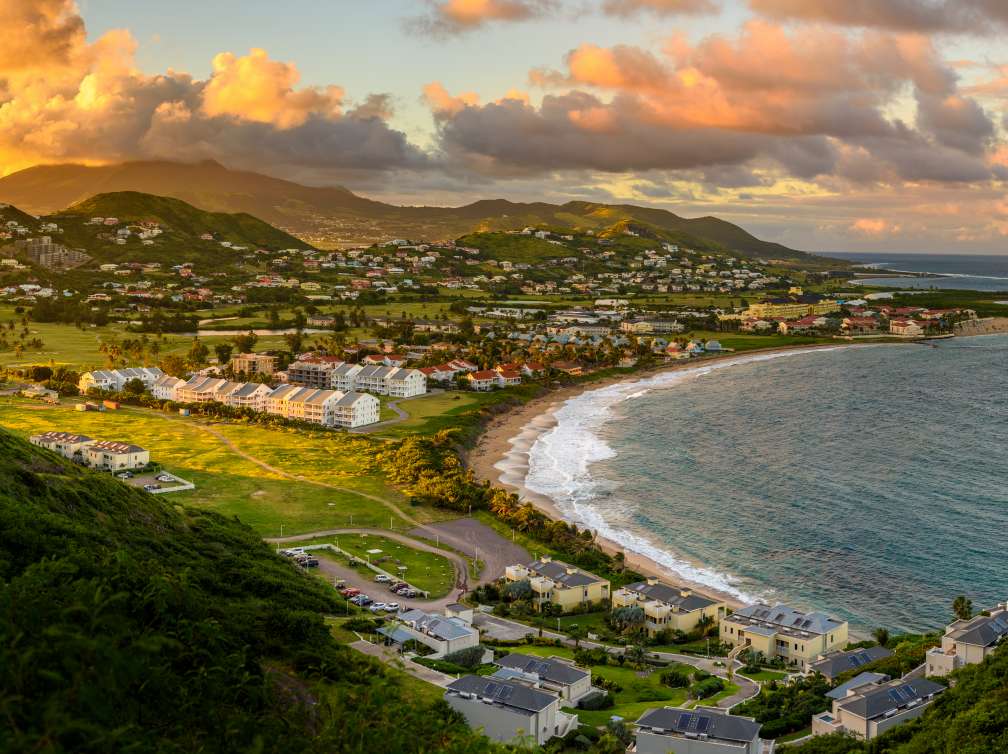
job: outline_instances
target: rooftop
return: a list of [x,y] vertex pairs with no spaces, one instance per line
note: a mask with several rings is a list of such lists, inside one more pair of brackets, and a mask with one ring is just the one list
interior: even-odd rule
[[623,589],[640,594],[649,599],[658,601],[674,606],[683,611],[688,612],[705,608],[714,605],[716,601],[700,594],[693,593],[692,591],[674,587],[661,583],[650,583],[646,581],[625,585]]
[[946,635],[958,642],[987,647],[992,646],[1008,635],[1008,611],[1001,610],[989,616],[977,616],[967,621],[958,621],[950,626]]
[[722,712],[703,710],[692,711],[675,708],[665,707],[646,711],[637,721],[638,727],[652,733],[697,737],[703,735],[713,739],[737,742],[749,742],[758,736],[761,725],[752,719],[735,716]]
[[447,686],[448,693],[454,692],[461,695],[468,694],[485,701],[504,706],[529,714],[540,712],[558,701],[557,696],[514,682],[498,678],[490,678],[471,675],[467,675],[456,680]]
[[535,674],[541,679],[559,684],[570,685],[590,676],[590,672],[577,667],[569,663],[551,659],[547,659],[516,653],[511,653],[495,661],[498,666],[528,674]]
[[827,656],[821,660],[811,664],[811,669],[828,677],[833,677],[849,670],[856,669],[876,661],[893,655],[892,651],[880,646],[866,648],[834,653]]
[[818,612],[804,613],[788,606],[781,604],[772,607],[762,602],[742,608],[728,618],[734,623],[748,625],[750,629],[754,626],[772,627],[789,635],[796,636],[803,634],[824,634],[839,628],[844,623]]
[[891,716],[901,709],[909,709],[920,704],[945,690],[944,686],[926,679],[916,679],[911,681],[898,680],[865,691],[837,703],[850,713],[866,719],[872,719],[885,716]]
[[868,685],[876,685],[890,681],[890,676],[880,673],[864,672],[826,693],[827,697],[838,700],[845,698],[849,692],[860,687]]

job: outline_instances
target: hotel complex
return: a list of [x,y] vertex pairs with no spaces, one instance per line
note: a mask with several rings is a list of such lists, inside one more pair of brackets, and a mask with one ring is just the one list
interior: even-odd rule
[[804,613],[784,605],[770,606],[761,602],[741,609],[723,619],[720,625],[720,641],[733,647],[744,646],[761,653],[768,659],[781,658],[804,669],[821,656],[845,647],[848,641],[848,624],[820,613]]
[[643,582],[633,583],[616,590],[612,596],[612,609],[630,606],[642,607],[645,617],[645,630],[650,637],[664,630],[676,630],[688,633],[694,630],[703,622],[714,623],[727,612],[726,602],[715,600],[687,589],[668,586],[652,577]]
[[548,556],[543,556],[527,565],[513,565],[506,568],[505,576],[508,582],[529,581],[534,597],[533,601],[537,609],[542,609],[546,605],[555,605],[565,612],[605,601],[610,598],[610,582],[591,573],[562,562],[553,560]]

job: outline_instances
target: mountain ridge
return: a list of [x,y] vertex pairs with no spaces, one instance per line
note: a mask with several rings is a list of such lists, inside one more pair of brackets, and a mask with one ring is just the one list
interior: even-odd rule
[[396,236],[415,239],[434,240],[453,238],[479,231],[514,230],[529,225],[601,231],[622,220],[646,224],[667,232],[686,243],[697,238],[743,256],[801,261],[813,258],[806,253],[757,238],[743,228],[716,217],[684,218],[667,210],[628,204],[606,204],[576,200],[560,204],[541,202],[515,202],[505,199],[481,199],[459,207],[399,206],[359,196],[343,186],[313,187],[250,171],[229,169],[214,161],[188,163],[165,161],[141,161],[102,166],[89,166],[72,164],[35,166],[0,178],[0,202],[7,202],[34,214],[50,214],[102,192],[132,191],[176,198],[210,212],[247,213],[316,245],[326,247],[365,245]]

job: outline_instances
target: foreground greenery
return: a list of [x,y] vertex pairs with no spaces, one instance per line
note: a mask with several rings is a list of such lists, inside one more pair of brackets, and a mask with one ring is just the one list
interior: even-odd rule
[[337,608],[331,590],[273,553],[251,529],[212,512],[171,506],[102,475],[79,469],[0,430],[0,718],[0,750],[64,752],[151,751],[488,751],[492,746],[470,733],[446,705],[415,700],[383,667],[334,641],[322,617]]

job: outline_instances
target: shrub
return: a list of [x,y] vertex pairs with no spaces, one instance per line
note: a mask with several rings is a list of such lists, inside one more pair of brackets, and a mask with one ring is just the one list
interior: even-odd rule
[[665,685],[674,688],[685,688],[689,686],[691,678],[691,672],[684,668],[674,668],[661,673],[660,678],[661,682]]
[[589,711],[601,710],[610,708],[614,706],[614,701],[610,695],[599,691],[593,691],[581,698],[577,704],[577,708]]
[[690,689],[690,695],[696,699],[704,699],[713,696],[721,691],[725,689],[725,683],[722,679],[711,676],[701,681],[695,682]]
[[472,670],[479,666],[485,653],[485,648],[479,645],[462,649],[444,656],[444,661],[458,665],[466,669]]

